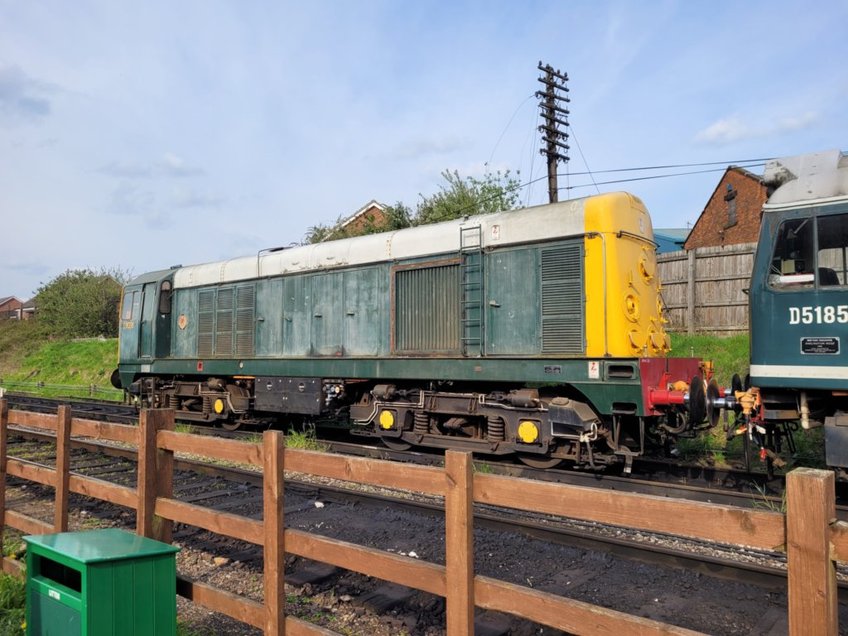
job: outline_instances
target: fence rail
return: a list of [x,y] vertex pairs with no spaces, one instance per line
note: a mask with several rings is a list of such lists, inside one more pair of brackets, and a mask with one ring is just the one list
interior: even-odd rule
[[658,271],[665,305],[669,331],[685,331],[690,334],[698,332],[706,332],[724,335],[746,332],[748,328],[748,297],[745,291],[749,284],[756,247],[756,242],[722,247],[709,247],[657,255]]
[[[470,453],[447,451],[444,468],[400,465],[385,461],[348,457],[285,448],[282,432],[266,430],[261,443],[254,444],[174,432],[174,411],[142,411],[139,427],[92,422],[74,418],[66,405],[55,416],[10,411],[5,400],[0,400],[0,523],[28,533],[62,532],[68,526],[68,493],[78,493],[137,510],[137,534],[169,542],[174,521],[264,546],[264,599],[262,603],[186,579],[178,579],[178,593],[202,605],[264,630],[265,634],[333,634],[327,630],[285,615],[284,572],[285,554],[293,554],[445,597],[447,631],[451,636],[472,634],[475,607],[508,613],[575,634],[639,633],[644,634],[695,634],[689,630],[474,574],[473,503],[483,503],[763,549],[788,551],[789,634],[837,634],[835,560],[848,561],[848,524],[835,521],[834,475],[826,471],[799,468],[787,476],[788,507],[785,514],[548,483],[484,474],[473,474]],[[372,485],[406,488],[445,497],[446,565],[431,563],[284,527],[284,474],[288,470]],[[211,458],[242,462],[264,470],[262,522],[173,500],[174,452],[188,451]],[[139,459],[137,487],[133,490],[69,471],[70,439],[78,435],[137,442]],[[47,523],[5,508],[6,476],[13,476],[56,487],[54,522]],[[57,458],[54,468],[7,456],[8,425],[24,425],[56,432]],[[8,572],[19,572],[20,564],[6,557],[2,567]]]

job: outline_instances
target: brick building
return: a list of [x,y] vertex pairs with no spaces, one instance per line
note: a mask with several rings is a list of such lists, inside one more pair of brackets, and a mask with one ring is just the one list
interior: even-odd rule
[[762,178],[742,168],[730,166],[725,172],[685,242],[684,249],[689,250],[702,247],[716,247],[757,242],[763,206],[768,196],[767,187]]
[[23,304],[20,300],[13,296],[7,297],[0,297],[0,319],[22,319],[22,310]]
[[376,201],[372,200],[352,215],[343,221],[338,229],[349,236],[355,236],[364,233],[365,228],[371,228],[382,229],[386,221],[386,212],[387,206]]

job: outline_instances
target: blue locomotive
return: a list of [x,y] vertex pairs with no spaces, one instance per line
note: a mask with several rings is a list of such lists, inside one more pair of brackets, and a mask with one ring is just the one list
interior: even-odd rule
[[824,426],[827,465],[848,468],[848,286],[848,157],[837,150],[773,161],[766,165],[765,180],[775,188],[763,209],[761,228],[750,285],[750,377],[744,384],[736,378],[733,389],[739,423],[736,432],[756,441],[765,459],[780,463],[781,451],[795,452],[793,432]]

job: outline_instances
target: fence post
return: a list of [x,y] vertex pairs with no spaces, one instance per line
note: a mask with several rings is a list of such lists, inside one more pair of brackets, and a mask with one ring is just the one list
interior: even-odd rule
[[283,432],[270,430],[263,433],[263,494],[264,510],[263,514],[264,536],[264,571],[265,635],[280,636],[285,635],[285,608],[286,598],[284,586],[285,554],[284,513],[284,472],[285,442]]
[[0,397],[0,561],[6,561],[3,557],[3,547],[5,531],[6,489],[7,461],[8,412],[8,401],[4,398]]
[[56,444],[55,489],[54,526],[55,532],[68,532],[68,510],[70,467],[70,444],[72,420],[72,411],[69,405],[59,405],[57,413]]
[[687,332],[690,336],[695,333],[695,302],[696,296],[695,291],[697,263],[697,250],[693,249],[688,251],[687,286],[687,309],[686,313],[687,319]]
[[155,503],[157,497],[173,497],[173,452],[157,449],[157,431],[162,430],[174,430],[174,411],[169,409],[145,409],[140,412],[139,425],[137,486],[138,490],[137,534],[168,543],[171,543],[173,522],[155,515]]
[[447,633],[451,636],[466,636],[474,634],[474,554],[473,531],[473,466],[470,452],[447,451],[445,455],[445,466],[447,489],[445,499],[446,585],[446,621]]
[[830,556],[830,524],[835,518],[835,480],[832,472],[806,468],[797,468],[786,476],[787,508],[786,522],[787,540],[788,582],[789,635],[794,636],[808,634],[835,635],[838,630],[836,567]]

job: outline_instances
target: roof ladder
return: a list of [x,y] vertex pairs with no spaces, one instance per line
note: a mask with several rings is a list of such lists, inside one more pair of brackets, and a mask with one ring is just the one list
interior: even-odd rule
[[482,229],[481,225],[460,227],[460,274],[461,296],[461,322],[462,328],[461,339],[463,355],[469,357],[478,357],[482,355],[483,335],[483,300],[484,296],[483,281],[483,258]]

